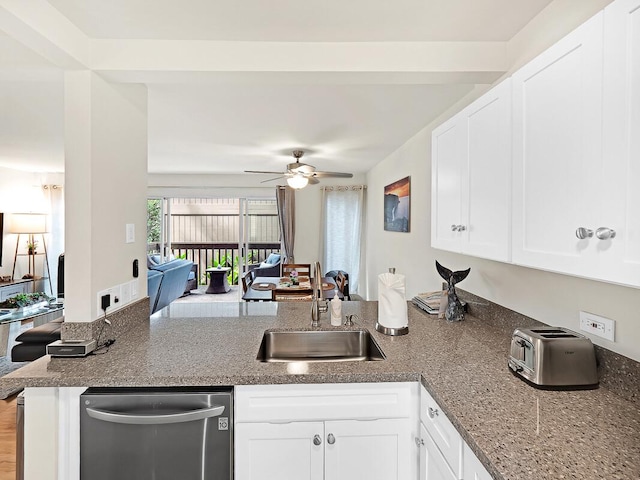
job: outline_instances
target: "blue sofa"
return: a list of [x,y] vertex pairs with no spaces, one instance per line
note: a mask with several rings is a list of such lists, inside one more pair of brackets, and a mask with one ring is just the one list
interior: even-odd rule
[[248,265],[249,271],[253,271],[253,278],[258,277],[280,277],[281,259],[281,254],[271,253],[267,259],[263,262],[259,264]]
[[185,289],[193,266],[193,262],[179,259],[160,264],[154,265],[148,264],[147,281],[148,279],[148,295],[150,299],[150,313],[152,314],[165,307],[178,298],[184,295]]

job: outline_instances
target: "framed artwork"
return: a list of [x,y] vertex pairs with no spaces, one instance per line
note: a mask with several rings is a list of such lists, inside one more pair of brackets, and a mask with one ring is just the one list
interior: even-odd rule
[[384,187],[384,231],[406,232],[410,232],[410,177],[405,177]]

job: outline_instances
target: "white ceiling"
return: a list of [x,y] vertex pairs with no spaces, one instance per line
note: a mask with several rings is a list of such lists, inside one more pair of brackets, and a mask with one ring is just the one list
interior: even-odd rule
[[[463,83],[377,81],[367,85],[358,83],[358,77],[333,81],[331,75],[301,76],[289,71],[275,75],[240,72],[203,76],[194,82],[162,79],[149,81],[149,171],[153,173],[239,173],[246,169],[281,171],[291,160],[290,151],[301,147],[308,152],[303,161],[317,166],[318,170],[364,172],[386,157],[474,87]],[[552,0],[340,0],[318,2],[246,0],[242,2],[207,0],[47,0],[90,38],[180,40],[211,40],[304,42],[443,41],[507,41]],[[64,171],[62,71],[0,31],[0,111],[0,166],[45,171]]]

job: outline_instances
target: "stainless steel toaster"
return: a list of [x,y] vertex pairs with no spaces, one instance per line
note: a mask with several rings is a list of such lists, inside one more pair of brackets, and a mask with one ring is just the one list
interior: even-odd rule
[[535,327],[530,329],[519,328],[514,331],[512,337],[508,365],[512,372],[535,387],[553,389],[574,389],[597,388],[598,384],[597,370],[594,346],[590,340],[584,336],[565,328],[559,327]]

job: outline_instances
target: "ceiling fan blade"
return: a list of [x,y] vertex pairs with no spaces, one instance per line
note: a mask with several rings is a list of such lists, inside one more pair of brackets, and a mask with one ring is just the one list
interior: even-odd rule
[[289,171],[295,173],[311,173],[315,171],[315,167],[311,165],[305,164],[306,163],[294,162],[296,163],[291,163],[287,165],[288,172]]
[[280,176],[273,178],[261,181],[260,183],[264,183],[280,179],[286,177],[286,175],[280,175]]
[[267,171],[260,171],[246,170],[243,172],[248,173],[269,174],[280,175],[285,175],[281,172]]
[[308,178],[308,182],[310,185],[314,185],[320,183],[320,181],[316,178],[312,176],[308,177],[306,178]]
[[353,174],[349,173],[337,172],[331,172],[315,171],[313,174],[314,177],[322,178],[323,177],[329,177],[348,178],[352,178]]

